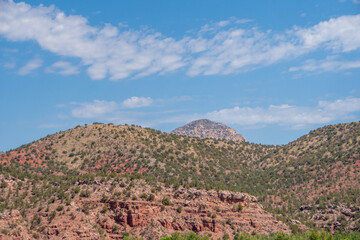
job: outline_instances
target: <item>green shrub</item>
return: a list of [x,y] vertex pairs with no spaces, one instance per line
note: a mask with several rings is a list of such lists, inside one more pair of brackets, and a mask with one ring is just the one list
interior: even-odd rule
[[100,212],[103,214],[104,214],[108,211],[108,207],[104,206]]
[[56,216],[56,211],[52,211],[49,216],[48,219],[50,223]]
[[51,197],[49,201],[47,202],[50,204],[54,203],[56,199],[54,198],[56,197]]
[[30,229],[33,229],[37,226],[41,224],[41,218],[40,216],[36,214],[37,215],[34,215],[31,221],[31,224]]
[[147,198],[147,201],[153,201],[155,198],[154,194],[150,194]]
[[64,206],[60,205],[55,209],[60,212],[61,211],[64,209]]
[[82,211],[83,212],[87,215],[90,213],[90,204],[89,203],[85,203],[83,206]]
[[177,212],[180,213],[182,212],[182,206],[180,206],[177,208]]
[[169,199],[170,198],[164,197],[162,200],[162,204],[165,206],[169,206],[171,203]]
[[80,192],[80,188],[81,187],[77,186],[73,189],[74,194],[78,194]]
[[0,188],[6,188],[8,185],[8,183],[3,180],[2,180],[0,184]]
[[87,198],[91,196],[91,192],[88,190],[82,190],[80,193],[80,197],[82,197]]

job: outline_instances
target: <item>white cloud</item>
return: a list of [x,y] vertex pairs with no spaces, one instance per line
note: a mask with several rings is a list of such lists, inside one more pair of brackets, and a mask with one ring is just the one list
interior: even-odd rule
[[122,102],[122,106],[125,108],[137,108],[150,106],[153,102],[153,99],[149,97],[138,97],[134,96],[134,97],[129,98],[125,100]]
[[296,128],[307,126],[313,124],[321,124],[328,123],[332,121],[351,118],[353,113],[360,112],[360,98],[353,98],[340,99],[332,102],[326,101],[320,101],[316,107],[293,106],[285,104],[283,105],[271,105],[267,108],[259,107],[252,108],[248,107],[237,107],[210,112],[205,114],[204,117],[229,124],[246,125],[250,126],[253,125],[262,125],[273,124],[289,126]]
[[243,19],[237,19],[236,18],[235,23],[239,24],[250,23],[248,22],[252,22],[255,20],[245,18]]
[[308,127],[309,125],[318,124],[325,124],[341,120],[358,120],[355,115],[356,113],[360,113],[360,98],[348,97],[349,98],[340,99],[333,101],[319,101],[317,106],[298,106],[285,104],[279,105],[271,105],[267,107],[243,107],[237,106],[233,108],[227,108],[214,111],[203,114],[181,115],[174,116],[163,119],[159,122],[164,123],[187,122],[198,119],[205,118],[210,119],[214,121],[241,126],[255,128],[262,128],[271,125],[276,125],[299,129]]
[[79,70],[77,66],[73,66],[70,62],[63,61],[59,61],[57,62],[56,62],[46,69],[49,72],[54,73],[58,73],[62,75],[71,75],[78,74],[79,72]]
[[47,7],[41,5],[37,7],[33,7],[26,3],[0,0],[0,33],[8,39],[14,41],[21,41],[34,40],[43,48],[56,54],[69,57],[79,57],[85,65],[89,66],[88,73],[92,79],[102,79],[109,75],[111,79],[116,80],[141,74],[143,76],[157,73],[161,74],[175,70],[185,65],[182,54],[184,51],[183,44],[172,38],[165,37],[158,33],[135,31],[130,30],[120,32],[117,27],[107,24],[103,28],[90,26],[84,17],[77,15],[67,15],[53,6]]
[[117,124],[123,124],[125,123],[136,124],[144,126],[155,126],[159,121],[155,120],[161,116],[168,115],[172,115],[181,112],[179,109],[173,110],[152,111],[151,109],[148,111],[139,111],[138,108],[144,107],[152,107],[155,102],[157,107],[167,105],[181,101],[189,101],[191,98],[187,96],[183,96],[177,97],[176,96],[166,99],[153,99],[149,97],[132,97],[120,102],[100,100],[96,100],[89,102],[73,102],[70,104],[59,104],[55,106],[58,108],[65,108],[72,112],[70,115],[63,115],[59,116],[59,119],[70,117],[82,119],[91,119],[102,122],[111,122]]
[[243,107],[236,107],[229,109],[224,109],[208,113],[205,116],[210,119],[230,124],[245,125],[258,125],[271,124],[288,125],[299,126],[318,123],[325,123],[331,121],[328,115],[317,109],[296,106],[284,105],[271,105],[267,108],[263,108],[259,107],[255,108]]
[[202,36],[189,43],[191,48],[198,42],[204,42],[203,46],[206,47],[200,52],[199,50],[198,56],[194,58],[188,71],[188,74],[192,76],[199,75],[205,75],[228,74],[251,70],[257,67],[272,64],[280,60],[296,55],[301,54],[301,51],[296,51],[297,47],[291,43],[284,41],[276,41],[270,32],[261,32],[256,29],[230,29],[232,30],[222,31],[218,33],[211,39],[204,39]]
[[301,47],[305,49],[315,49],[324,46],[329,49],[338,51],[343,52],[347,52],[352,51],[360,47],[360,15],[355,15],[353,16],[342,16],[337,18],[333,18],[327,21],[320,22],[320,23],[312,27],[308,28],[295,28],[294,32],[296,36],[300,38],[301,43]]
[[199,32],[199,33],[203,33],[212,32],[216,31],[220,29],[228,26],[232,24],[243,24],[248,23],[253,21],[253,20],[245,18],[243,19],[238,19],[234,17],[229,18],[231,19],[225,20],[224,20],[212,23],[204,24],[206,25],[202,26]]
[[18,74],[21,75],[25,75],[29,74],[34,70],[42,66],[43,62],[42,60],[38,58],[34,58],[34,59],[29,60],[24,66],[19,69]]
[[[288,105],[290,104],[270,105],[267,107],[246,107],[238,106],[231,108],[226,108],[201,114],[200,113],[192,114],[180,114],[182,111],[169,111],[149,112],[135,111],[134,108],[142,106],[149,106],[153,100],[146,102],[146,98],[133,97],[126,100],[121,103],[117,103],[113,101],[96,100],[89,102],[72,103],[73,107],[71,117],[87,119],[95,119],[98,121],[112,122],[117,124],[130,123],[151,126],[167,123],[181,123],[204,118],[219,122],[250,128],[263,128],[272,125],[276,125],[295,129],[306,128],[312,125],[321,124],[329,124],[336,121],[351,120],[357,120],[360,113],[360,98],[350,97],[339,99],[332,101],[320,101],[314,106]],[[125,101],[129,109],[123,110]]]
[[[114,121],[118,122],[123,119],[127,119],[130,117],[124,115],[142,115],[142,113],[128,112],[122,112],[120,108],[137,108],[150,106],[153,102],[153,99],[149,97],[132,97],[125,100],[120,104],[114,101],[96,100],[91,101],[93,102],[73,102],[71,103],[74,107],[71,112],[72,117],[79,118],[83,118],[87,119],[92,118],[109,121]],[[67,107],[63,103],[56,106],[59,107]]]
[[255,27],[249,28],[236,24],[252,21],[247,19],[237,20],[233,18],[204,26],[197,33],[177,39],[165,36],[159,32],[149,31],[137,31],[107,24],[102,27],[91,26],[85,18],[79,15],[68,15],[53,6],[47,7],[42,5],[35,7],[25,3],[17,3],[10,1],[0,0],[0,34],[12,41],[35,41],[44,49],[61,56],[80,58],[83,64],[88,67],[87,72],[92,79],[102,79],[108,77],[113,80],[142,77],[155,74],[163,74],[181,69],[185,70],[190,76],[201,75],[231,74],[255,69],[319,50],[339,53],[354,51],[360,48],[360,15],[349,15],[331,19],[307,28],[295,27],[287,31],[274,33],[270,29],[263,31]]
[[[142,118],[146,115],[151,116],[155,113],[147,113],[134,111],[133,109],[127,110],[122,109],[123,105],[113,101],[95,100],[91,102],[73,102],[72,105],[75,106],[71,111],[71,117],[75,118],[84,119],[92,119],[95,121],[106,122],[110,122],[116,124],[124,124],[126,123],[131,124],[135,124],[145,126],[150,126],[148,121],[143,121]],[[66,116],[59,116],[60,120]],[[135,108],[137,106],[133,105],[131,106]]]
[[291,72],[299,71],[318,72],[334,72],[351,69],[360,68],[360,60],[358,61],[340,61],[335,59],[337,58],[328,58],[325,60],[315,60],[311,59],[306,61],[303,65],[297,67],[293,67],[289,68],[290,73]]
[[226,26],[230,24],[231,22],[228,20],[222,20],[224,21],[215,22],[217,23],[205,24],[200,30],[200,32],[208,32],[218,30],[218,29]]
[[351,113],[358,112],[360,111],[360,98],[347,98],[343,99],[339,99],[335,101],[331,102],[327,101],[320,101],[319,103],[319,107],[324,109],[324,111],[328,112],[333,115],[343,115],[343,116]]
[[118,106],[116,102],[113,101],[95,100],[92,102],[87,102],[77,103],[75,102],[71,104],[73,104],[78,106],[79,107],[73,109],[72,112],[72,116],[78,118],[102,118],[106,116],[107,114],[112,113],[116,110]]
[[[255,28],[249,29],[231,28],[227,30],[216,32],[212,38],[206,38],[201,36],[196,39],[189,40],[190,49],[197,53],[197,57],[193,58],[188,72],[190,76],[202,75],[229,74],[252,70],[256,68],[273,64],[282,60],[292,58],[321,49],[329,51],[342,52],[354,51],[360,47],[360,15],[344,16],[337,18],[333,18],[328,21],[321,22],[313,27],[307,28],[294,27],[294,28],[281,34],[276,34],[269,31],[263,32]],[[202,44],[202,48],[197,46],[198,42]]]

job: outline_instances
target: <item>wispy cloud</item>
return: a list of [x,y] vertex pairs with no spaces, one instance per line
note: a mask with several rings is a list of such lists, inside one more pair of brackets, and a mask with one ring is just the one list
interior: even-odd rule
[[343,120],[351,117],[351,114],[360,111],[360,98],[347,98],[345,99],[340,99],[332,102],[324,101],[320,101],[316,107],[294,106],[285,104],[281,105],[271,105],[266,108],[258,107],[254,108],[244,107],[236,107],[229,109],[224,109],[217,111],[210,112],[204,115],[208,118],[223,122],[230,124],[245,125],[251,126],[252,125],[257,125],[264,126],[270,124],[274,124],[296,128],[300,128],[308,126],[312,124],[324,124],[336,120]]
[[70,63],[71,62],[63,61],[60,61],[56,62],[49,67],[46,68],[46,71],[49,72],[54,73],[58,73],[62,75],[72,75],[77,74],[79,73],[79,69],[78,66],[75,66]]
[[[351,120],[357,120],[356,115],[360,113],[360,98],[349,97],[330,101],[320,101],[314,106],[288,105],[290,104],[270,105],[267,107],[246,107],[238,106],[231,108],[225,108],[205,113],[187,114],[179,114],[179,112],[157,111],[159,112],[139,112],[132,109],[124,109],[123,102],[117,103],[113,101],[95,100],[93,102],[73,103],[76,107],[72,109],[72,117],[86,119],[93,119],[99,121],[104,121],[118,123],[126,123],[144,124],[146,121],[146,126],[154,126],[166,123],[185,123],[194,120],[204,118],[210,119],[214,121],[250,128],[263,128],[272,125],[276,125],[295,129],[306,128],[312,125],[330,123],[334,121]],[[134,101],[134,107],[138,102]]]
[[[73,102],[70,104],[59,104],[55,106],[58,108],[68,109],[70,112],[69,117],[80,119],[91,119],[95,121],[101,121],[110,122],[118,124],[130,123],[137,124],[144,126],[155,126],[159,121],[155,119],[165,115],[173,115],[179,113],[180,110],[165,110],[161,108],[167,105],[183,101],[188,101],[192,98],[188,96],[176,96],[166,99],[154,99],[150,97],[138,97],[134,96],[119,102],[115,101],[95,100],[88,102]],[[139,111],[139,108],[148,108],[148,111]]]
[[300,42],[300,47],[305,50],[312,50],[321,47],[339,52],[347,52],[352,51],[360,47],[360,15],[348,16],[342,16],[337,18],[333,18],[327,21],[320,22],[320,23],[309,28],[301,28],[295,27],[293,31],[294,35],[299,38]]
[[353,115],[360,112],[360,98],[349,97],[349,98],[340,99],[333,101],[319,101],[317,105],[313,107],[305,106],[300,106],[284,104],[280,105],[271,105],[267,107],[243,107],[237,106],[233,108],[227,108],[214,111],[203,114],[184,115],[174,116],[160,121],[163,122],[186,122],[197,119],[206,118],[223,123],[249,127],[262,128],[272,124],[282,126],[293,128],[304,128],[314,124],[324,124],[339,120],[356,119]]
[[149,97],[138,97],[134,96],[134,97],[129,98],[125,100],[122,102],[122,106],[125,108],[135,108],[146,107],[150,106],[153,102],[153,99]]
[[79,102],[73,102],[72,104],[77,106],[76,108],[72,109],[72,116],[76,118],[103,118],[108,114],[113,112],[118,108],[118,104],[113,101],[95,100],[92,102],[83,102],[77,103]]
[[[123,101],[119,103],[115,101],[98,100],[94,100],[91,102],[72,102],[71,105],[75,106],[71,111],[71,116],[77,118],[94,119],[96,118],[104,120],[108,120],[112,119],[113,120],[118,118],[118,116],[123,116],[124,112],[124,109],[131,109],[144,107],[148,107],[153,104],[153,99],[149,97],[138,97],[134,96]],[[64,107],[67,105],[61,104],[60,107]],[[129,111],[126,112],[129,113]]]
[[111,122],[117,124],[126,124],[124,123],[138,124],[144,126],[150,126],[150,123],[147,121],[142,119],[146,113],[135,111],[132,109],[128,110],[124,109],[122,103],[118,103],[114,101],[96,100],[90,102],[73,102],[72,105],[75,106],[71,111],[71,116],[72,118],[92,120],[96,121],[105,122]]
[[12,48],[5,48],[1,50],[5,53],[17,53],[20,51],[18,49]]
[[321,50],[331,54],[335,53],[339,54],[357,50],[360,46],[360,15],[351,15],[332,18],[307,28],[295,27],[291,29],[274,33],[269,29],[265,30],[238,24],[252,21],[247,19],[230,19],[206,25],[192,35],[186,35],[179,39],[172,38],[155,31],[133,30],[107,24],[102,27],[91,26],[85,18],[79,15],[68,15],[53,6],[47,7],[42,5],[35,7],[25,3],[16,3],[12,1],[0,0],[1,5],[0,14],[0,34],[10,40],[17,41],[23,41],[34,40],[44,49],[59,55],[79,58],[84,65],[88,67],[87,72],[92,79],[102,79],[108,77],[112,80],[117,80],[125,78],[136,78],[156,74],[163,74],[182,69],[190,76],[203,75],[230,74],[248,71],[316,51]]
[[10,61],[3,63],[2,66],[7,69],[12,69],[16,67],[16,63],[13,61]]
[[299,71],[316,72],[334,72],[351,69],[360,68],[360,60],[358,61],[341,61],[334,59],[329,58],[331,59],[321,60],[316,60],[312,59],[308,60],[302,65],[297,67],[293,67],[289,68],[290,73],[291,72]]
[[34,40],[43,48],[56,54],[64,56],[80,58],[85,65],[88,66],[88,73],[92,79],[102,79],[108,76],[113,80],[136,76],[144,76],[157,73],[160,74],[172,71],[180,68],[184,66],[185,62],[183,54],[184,50],[184,44],[180,41],[163,36],[161,33],[137,31],[129,30],[120,32],[118,27],[108,24],[101,28],[90,26],[84,17],[77,15],[68,15],[53,6],[47,7],[42,5],[35,7],[25,3],[16,3],[12,1],[0,0],[1,7],[0,12],[0,34],[13,41],[21,41]]
[[[344,16],[332,19],[320,23],[309,28],[302,28],[296,27],[283,33],[279,33],[275,34],[270,31],[263,32],[255,28],[250,29],[232,28],[218,32],[211,38],[199,37],[188,42],[198,54],[193,60],[188,72],[191,75],[203,75],[226,74],[252,70],[264,66],[270,65],[285,59],[297,57],[320,49],[332,52],[347,52],[355,50],[360,47],[360,14],[353,16]],[[196,47],[200,43],[203,48]]]
[[253,20],[245,18],[243,19],[238,19],[234,17],[231,18],[227,20],[224,20],[216,22],[206,24],[203,26],[201,28],[199,32],[200,34],[212,32],[215,32],[226,27],[232,26],[234,24],[243,24],[251,22],[253,22]]
[[43,61],[39,58],[35,58],[30,60],[24,65],[24,66],[19,69],[18,74],[21,75],[25,75],[29,74],[36,69],[41,67],[43,63]]

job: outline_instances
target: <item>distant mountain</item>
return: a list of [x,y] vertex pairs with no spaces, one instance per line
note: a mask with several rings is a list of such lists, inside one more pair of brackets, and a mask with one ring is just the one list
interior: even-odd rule
[[237,142],[242,142],[247,140],[244,137],[233,129],[229,127],[224,124],[211,121],[207,119],[202,119],[193,121],[172,131],[171,133],[191,137],[207,138],[220,139]]

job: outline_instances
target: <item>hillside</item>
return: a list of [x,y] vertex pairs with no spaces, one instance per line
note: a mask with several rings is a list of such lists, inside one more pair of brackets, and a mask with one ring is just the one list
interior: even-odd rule
[[270,178],[266,178],[266,171],[261,173],[261,176],[265,177],[269,185],[267,190],[271,189],[274,195],[272,199],[267,198],[266,202],[276,208],[278,211],[297,218],[310,220],[310,225],[315,223],[318,226],[329,230],[344,229],[360,230],[359,214],[360,198],[359,199],[360,189],[360,122],[354,122],[352,123],[332,125],[315,130],[293,142],[281,147],[275,147],[271,153],[263,157],[260,161],[254,162],[254,166],[267,166],[269,172],[277,173],[277,176]]
[[193,121],[172,131],[173,134],[182,135],[190,137],[209,138],[231,141],[240,142],[245,141],[245,138],[234,130],[224,124],[211,121],[207,119],[202,119],[200,120]]
[[[202,139],[163,133],[152,129],[146,129],[134,126],[118,126],[110,124],[93,124],[82,127],[78,127],[51,135],[30,144],[24,145],[13,151],[8,152],[0,157],[0,161],[5,164],[32,166],[33,169],[46,169],[50,172],[62,172],[70,170],[77,170],[83,173],[90,172],[94,173],[99,172],[136,173],[152,176],[161,176],[165,183],[187,185],[194,187],[212,187],[222,183],[213,178],[207,179],[202,178],[189,180],[187,176],[212,176],[217,173],[226,172],[236,169],[240,174],[243,170],[241,166],[245,166],[251,161],[259,160],[269,148],[258,145],[245,143],[240,145],[233,142],[221,141],[214,139]],[[223,189],[226,184],[217,188]]]
[[233,238],[235,234],[256,232],[262,234],[278,231],[290,233],[289,227],[278,221],[270,214],[263,210],[255,197],[240,193],[235,194],[227,191],[205,191],[181,188],[177,189],[166,188],[160,184],[156,186],[147,185],[144,181],[118,177],[109,178],[84,176],[80,179],[64,177],[42,177],[41,181],[34,176],[28,176],[25,180],[2,178],[2,194],[8,201],[2,207],[1,220],[0,218],[1,239],[23,239],[38,238],[45,239],[121,239],[125,236],[135,236],[150,240],[158,239],[178,231],[194,231],[202,235],[220,239],[226,234]]
[[296,219],[311,227],[316,226],[332,231],[339,230],[360,230],[359,197],[360,173],[360,122],[355,122],[328,126],[315,130],[293,142],[283,146],[271,146],[205,138],[181,136],[135,126],[118,126],[110,124],[96,124],[81,126],[51,135],[1,155],[0,160],[7,173],[7,177],[23,178],[28,174],[42,175],[77,176],[88,173],[106,176],[126,176],[132,179],[140,179],[150,186],[157,186],[160,182],[167,188],[177,189],[182,187],[210,190],[229,190],[237,192],[246,192],[256,196],[267,210],[277,215],[279,219],[291,226],[293,231],[302,226]]

